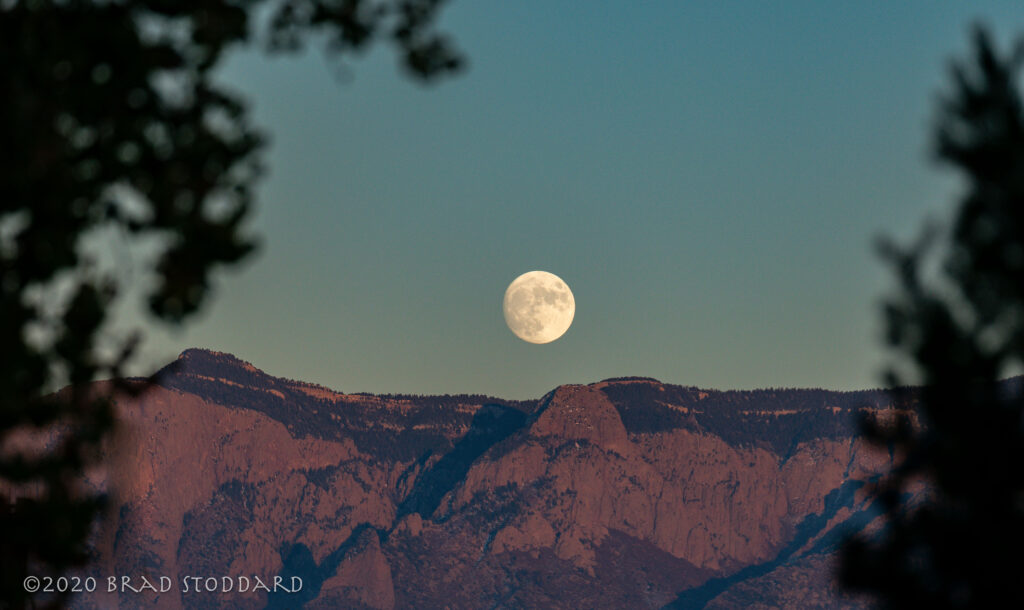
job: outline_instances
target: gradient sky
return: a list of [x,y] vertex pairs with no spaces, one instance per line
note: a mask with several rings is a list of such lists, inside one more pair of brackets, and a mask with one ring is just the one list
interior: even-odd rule
[[[452,0],[441,23],[469,58],[469,70],[436,86],[421,87],[397,71],[394,54],[385,46],[347,64],[352,78],[340,83],[318,48],[298,57],[269,59],[255,52],[236,52],[222,74],[225,80],[251,100],[255,120],[273,136],[254,229],[264,248],[247,266],[219,275],[218,291],[202,316],[182,332],[151,331],[144,362],[157,366],[191,345],[231,352],[273,374],[315,382],[343,391],[442,393],[478,392],[509,398],[537,397],[561,383],[588,383],[612,376],[645,375],[673,383],[725,389],[775,386],[853,389],[877,386],[883,361],[878,304],[893,282],[871,246],[878,234],[912,237],[926,217],[947,218],[957,191],[956,177],[927,159],[936,96],[948,82],[947,62],[969,50],[969,25],[978,19],[993,26],[1002,48],[1024,25],[1019,3],[731,3],[567,3]],[[565,336],[550,345],[532,345],[515,338],[502,319],[501,298],[510,280],[533,268],[554,272],[571,286],[578,306],[575,321]]]

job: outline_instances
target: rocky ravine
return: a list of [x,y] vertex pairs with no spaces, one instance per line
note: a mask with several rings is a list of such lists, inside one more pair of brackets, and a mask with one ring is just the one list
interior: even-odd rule
[[[230,355],[190,349],[161,375],[160,387],[134,402],[120,405],[123,426],[110,454],[107,484],[113,494],[113,507],[97,535],[93,574],[102,579],[98,592],[75,598],[77,607],[358,608],[611,608],[850,607],[862,601],[840,596],[829,578],[835,545],[845,528],[860,527],[872,515],[861,486],[889,465],[887,456],[863,445],[852,423],[858,410],[890,408],[884,392],[835,393],[817,390],[705,391],[636,377],[560,387],[537,401],[511,402],[480,396],[435,397],[350,395],[267,375]],[[181,593],[181,577],[300,575],[304,587],[297,593]],[[169,576],[176,584],[169,592],[105,593],[108,575]]]

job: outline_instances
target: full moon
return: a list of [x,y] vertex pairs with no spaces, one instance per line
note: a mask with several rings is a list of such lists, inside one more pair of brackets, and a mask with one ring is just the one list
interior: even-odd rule
[[549,343],[561,337],[568,329],[573,321],[575,310],[575,303],[573,295],[567,284],[556,275],[543,271],[530,271],[519,276],[509,285],[504,295],[503,306],[505,321],[514,334],[525,341],[536,344]]

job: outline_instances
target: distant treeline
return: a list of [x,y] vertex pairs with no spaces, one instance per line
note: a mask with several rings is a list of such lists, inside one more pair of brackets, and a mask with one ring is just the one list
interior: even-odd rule
[[[857,419],[861,409],[881,409],[893,406],[894,397],[884,390],[841,392],[818,389],[797,389],[775,388],[758,390],[720,391],[681,386],[647,383],[608,384],[603,390],[616,407],[628,431],[634,433],[655,433],[679,428],[718,435],[731,444],[763,447],[785,457],[799,444],[816,438],[848,438],[858,434]],[[909,407],[910,395],[898,406]]]

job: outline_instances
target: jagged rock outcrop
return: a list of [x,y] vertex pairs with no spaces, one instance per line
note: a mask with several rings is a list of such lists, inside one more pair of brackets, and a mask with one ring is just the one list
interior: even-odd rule
[[[830,580],[830,558],[844,526],[862,526],[873,514],[862,484],[889,466],[889,456],[864,447],[852,424],[857,411],[891,408],[883,392],[838,393],[815,390],[720,392],[664,384],[642,377],[559,387],[538,401],[506,401],[480,396],[376,396],[344,393],[267,375],[230,355],[190,349],[160,375],[160,386],[137,400],[120,403],[121,433],[109,450],[107,482],[115,505],[96,537],[93,575],[168,576],[176,585],[165,593],[99,592],[75,598],[79,607],[339,608],[500,607],[733,607],[750,605],[840,607],[860,603],[840,595]],[[181,592],[180,580],[190,576],[300,577],[304,586],[297,592]]]

